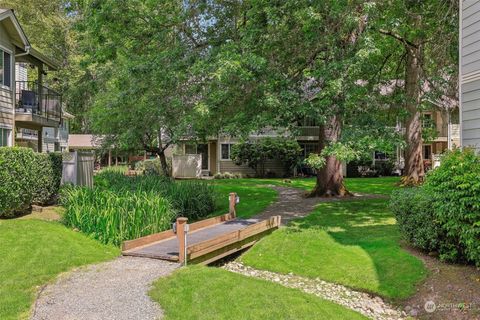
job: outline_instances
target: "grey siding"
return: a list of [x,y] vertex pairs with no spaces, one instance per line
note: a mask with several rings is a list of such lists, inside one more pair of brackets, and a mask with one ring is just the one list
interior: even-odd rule
[[462,133],[462,146],[472,146],[480,151],[480,0],[461,0],[460,53],[460,105]]
[[[5,87],[0,87],[0,127],[13,128],[14,122],[14,114],[13,97],[14,93],[12,89],[16,79],[12,71],[12,77],[11,81],[12,85],[11,88]],[[11,52],[12,58],[12,65],[14,62],[14,46],[10,42],[10,38],[8,34],[2,24],[0,22],[0,48],[4,48]]]

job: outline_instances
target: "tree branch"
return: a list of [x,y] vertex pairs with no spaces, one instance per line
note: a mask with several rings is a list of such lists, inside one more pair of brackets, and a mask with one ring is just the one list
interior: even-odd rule
[[380,29],[379,31],[381,34],[389,36],[403,43],[404,44],[414,48],[418,49],[418,45],[393,32],[388,30]]

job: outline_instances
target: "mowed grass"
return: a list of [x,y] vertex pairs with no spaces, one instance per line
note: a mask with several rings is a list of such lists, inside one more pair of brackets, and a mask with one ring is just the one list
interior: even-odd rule
[[213,183],[216,196],[215,212],[211,216],[228,213],[229,205],[229,193],[233,192],[237,193],[240,198],[240,203],[236,205],[237,216],[241,218],[248,218],[260,213],[278,198],[278,192],[261,184],[257,183],[256,179],[232,179],[230,180],[214,180]]
[[40,286],[54,279],[59,273],[67,271],[74,267],[106,260],[113,258],[119,254],[119,250],[113,247],[103,245],[92,239],[80,233],[70,230],[58,223],[32,219],[30,220],[0,220],[0,254],[1,258],[0,269],[0,319],[24,319],[28,317],[30,307],[34,300],[36,292]]
[[[291,187],[301,189],[307,192],[312,190],[314,187],[316,182],[316,178],[312,177],[310,178],[299,178],[285,179],[277,178],[271,179],[267,178],[263,179],[253,178],[233,179],[227,180],[214,180],[215,184],[219,184],[224,186],[251,187],[257,187],[272,185],[276,186]],[[345,184],[348,190],[355,193],[390,195],[400,181],[400,177],[379,177],[375,178],[345,178]]]
[[426,277],[426,270],[422,262],[405,251],[399,245],[400,235],[393,216],[387,207],[387,199],[371,199],[369,200],[351,200],[321,203],[311,215],[305,218],[293,221],[288,227],[280,229],[262,240],[240,258],[246,264],[256,268],[283,273],[292,273],[306,277],[319,278],[394,299],[406,298],[415,292],[415,285]]
[[[345,178],[345,185],[349,191],[357,193],[364,193],[375,194],[390,195],[400,181],[400,177],[381,177],[377,178]],[[302,189],[306,191],[311,191],[315,185],[316,178],[310,178],[276,179],[238,179],[240,180],[245,180],[239,183],[265,185],[271,184],[272,185]]]
[[298,290],[287,288],[277,284],[243,276],[220,269],[200,266],[191,266],[177,271],[169,277],[158,279],[150,293],[151,297],[160,304],[164,311],[165,319],[179,320],[187,319],[275,319],[366,319],[361,315],[343,307],[330,302],[302,292]]

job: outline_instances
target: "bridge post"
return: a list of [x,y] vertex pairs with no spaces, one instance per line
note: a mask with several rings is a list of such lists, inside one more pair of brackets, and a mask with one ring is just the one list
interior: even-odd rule
[[234,192],[233,192],[229,194],[229,214],[230,214],[232,218],[236,218],[236,207],[235,209],[237,198],[237,194]]
[[187,230],[186,229],[188,218],[182,217],[178,217],[176,221],[176,231],[177,237],[179,244],[179,262],[185,264],[186,264],[186,245],[187,247],[186,240],[186,234]]

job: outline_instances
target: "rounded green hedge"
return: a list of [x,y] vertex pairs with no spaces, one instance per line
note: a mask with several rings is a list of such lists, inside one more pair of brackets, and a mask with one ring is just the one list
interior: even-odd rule
[[438,252],[442,260],[453,262],[469,262],[480,266],[480,157],[473,150],[465,149],[464,151],[456,150],[446,153],[442,158],[440,167],[428,172],[424,186],[417,188],[408,188],[400,190],[392,194],[390,206],[396,217],[403,236],[414,246],[424,250]]
[[460,261],[465,260],[473,262],[480,266],[480,157],[470,148],[463,151],[455,150],[442,157],[441,166],[428,174],[424,186],[432,195],[433,200],[432,204],[437,222],[445,232],[445,242],[440,252],[442,259],[449,261]]
[[61,154],[53,153],[47,154],[37,153],[28,148],[13,147],[2,147],[0,150],[0,217],[12,217],[27,210],[33,204],[48,204],[57,196],[60,185],[62,173],[62,158]]

